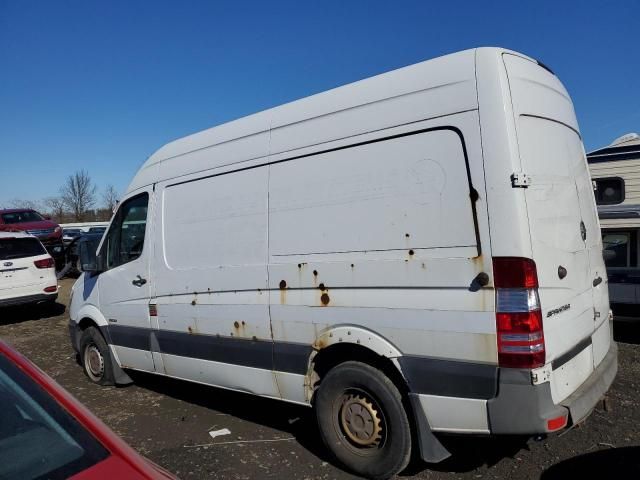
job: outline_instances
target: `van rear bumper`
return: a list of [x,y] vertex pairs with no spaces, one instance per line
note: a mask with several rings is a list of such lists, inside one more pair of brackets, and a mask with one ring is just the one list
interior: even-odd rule
[[504,434],[529,435],[549,433],[546,421],[569,414],[568,425],[576,424],[586,418],[610,387],[617,373],[617,345],[612,341],[609,351],[600,364],[583,384],[573,393],[559,404],[553,404],[549,382],[538,385],[531,385],[531,374],[529,370],[507,369],[500,369],[499,379],[498,396],[487,402],[490,433],[495,434]]

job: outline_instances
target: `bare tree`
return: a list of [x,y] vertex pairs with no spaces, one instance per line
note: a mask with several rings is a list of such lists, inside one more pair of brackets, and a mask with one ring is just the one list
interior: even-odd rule
[[30,209],[35,210],[40,210],[41,205],[38,201],[19,199],[14,199],[10,201],[10,205],[14,208]]
[[119,200],[119,195],[117,191],[113,185],[109,184],[105,189],[102,196],[104,207],[107,210],[111,213],[113,212],[117,205]]
[[65,205],[73,215],[76,221],[83,221],[84,217],[94,204],[96,195],[96,186],[93,185],[88,173],[84,170],[81,170],[68,177],[60,192]]
[[65,201],[62,197],[58,196],[56,197],[49,197],[44,199],[45,208],[47,209],[47,213],[51,215],[55,220],[59,222],[63,222],[66,215]]

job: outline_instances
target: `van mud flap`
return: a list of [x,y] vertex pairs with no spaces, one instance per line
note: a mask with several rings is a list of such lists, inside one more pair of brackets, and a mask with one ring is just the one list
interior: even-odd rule
[[409,397],[415,421],[420,452],[420,456],[425,462],[432,463],[439,463],[452,455],[441,443],[432,432],[430,426],[420,402],[418,395],[409,393]]

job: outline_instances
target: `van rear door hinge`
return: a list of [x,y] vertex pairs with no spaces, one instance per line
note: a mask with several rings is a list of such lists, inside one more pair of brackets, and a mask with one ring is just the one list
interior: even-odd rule
[[516,172],[511,175],[511,182],[513,188],[527,188],[531,183],[531,177],[524,173],[520,172]]

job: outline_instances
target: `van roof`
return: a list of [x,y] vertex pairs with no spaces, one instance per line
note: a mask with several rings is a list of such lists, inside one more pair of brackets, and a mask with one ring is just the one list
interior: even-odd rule
[[[137,173],[127,191],[128,192],[157,181],[158,166],[164,162],[162,178],[172,178],[189,171],[183,168],[175,168],[176,163],[169,160],[191,153],[245,139],[253,142],[256,156],[238,159],[238,162],[274,154],[273,141],[269,134],[278,129],[318,119],[330,114],[368,106],[374,103],[417,92],[438,89],[443,92],[448,86],[450,94],[447,98],[457,105],[442,105],[443,102],[431,102],[426,106],[431,109],[426,119],[453,112],[452,107],[460,112],[477,108],[475,73],[476,48],[462,51],[428,60],[384,73],[325,91],[238,119],[175,140],[163,146],[150,156]],[[538,63],[537,61],[519,53],[496,47],[482,47],[482,49],[492,51],[496,57],[504,53],[512,53]],[[237,162],[211,159],[206,168],[213,168]],[[349,132],[354,135],[368,131]],[[259,142],[261,150],[255,147]],[[314,143],[323,143],[321,139]]]

